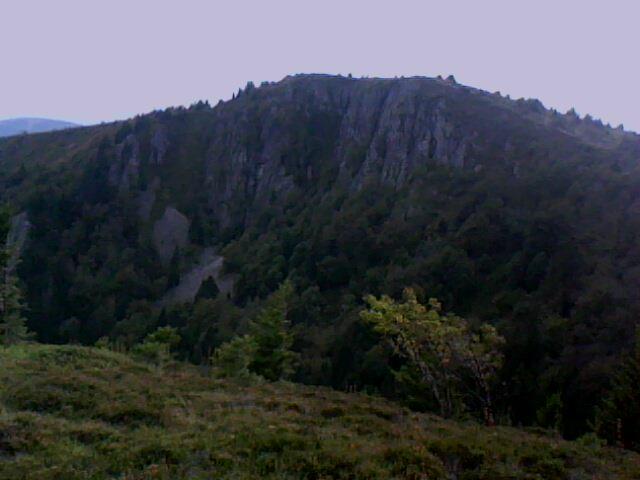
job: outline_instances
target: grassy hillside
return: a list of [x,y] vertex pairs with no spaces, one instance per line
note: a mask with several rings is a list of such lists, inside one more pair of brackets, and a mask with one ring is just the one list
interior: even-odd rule
[[162,370],[113,352],[84,347],[31,345],[0,349],[0,479],[119,479],[302,478],[525,479],[630,479],[640,477],[640,455],[578,442],[573,443],[502,427],[489,429],[473,424],[456,423],[428,415],[413,413],[375,397],[283,383],[244,386],[210,379],[194,367],[176,363]]

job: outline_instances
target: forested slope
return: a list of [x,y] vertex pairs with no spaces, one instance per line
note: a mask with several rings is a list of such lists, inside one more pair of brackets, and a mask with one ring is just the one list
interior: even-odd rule
[[[106,335],[125,345],[134,344],[159,325],[171,324],[181,331],[183,357],[204,362],[214,348],[243,330],[257,303],[288,277],[297,291],[291,316],[300,360],[295,379],[310,383],[374,390],[401,397],[388,366],[397,361],[359,317],[363,295],[387,293],[397,297],[404,287],[413,287],[422,301],[437,296],[447,309],[472,320],[493,323],[507,340],[498,396],[502,417],[516,424],[545,423],[543,412],[556,407],[563,432],[573,436],[585,431],[623,353],[631,348],[640,310],[640,172],[640,141],[637,135],[604,126],[595,120],[545,110],[538,101],[513,100],[456,84],[453,79],[366,79],[305,75],[241,91],[233,100],[212,107],[205,103],[143,115],[124,122],[0,140],[0,189],[17,214],[12,237],[25,239],[19,272],[26,291],[30,326],[42,341],[91,343]],[[192,304],[168,305],[164,299],[210,247],[223,257],[227,283],[235,284],[230,294],[219,294],[217,286],[205,283]],[[560,398],[560,403],[549,406],[549,398]]]

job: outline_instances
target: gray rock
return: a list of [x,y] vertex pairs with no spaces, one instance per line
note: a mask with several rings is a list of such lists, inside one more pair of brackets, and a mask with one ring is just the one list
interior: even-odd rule
[[141,219],[145,221],[149,220],[153,206],[155,202],[156,195],[154,190],[149,189],[140,193],[138,200],[138,214]]
[[163,163],[169,144],[166,127],[159,125],[155,130],[153,135],[151,139],[151,146],[150,163],[154,165],[160,165]]
[[111,185],[115,186],[121,191],[129,191],[137,182],[139,177],[140,161],[140,145],[135,135],[129,134],[122,143],[116,146],[116,157],[110,167],[108,175],[108,180]]
[[[209,206],[220,226],[225,228],[235,223],[245,223],[253,221],[246,212],[257,210],[252,206],[269,202],[272,197],[285,194],[297,187],[293,177],[287,170],[284,159],[291,165],[299,165],[306,181],[312,184],[323,169],[311,163],[303,151],[295,148],[298,140],[294,133],[299,123],[303,126],[318,115],[336,119],[336,137],[321,139],[334,149],[331,161],[338,163],[338,180],[349,190],[357,190],[372,182],[402,188],[417,168],[431,161],[460,168],[471,167],[470,156],[478,135],[453,121],[445,97],[448,90],[460,88],[448,82],[424,79],[342,81],[322,76],[303,77],[289,77],[278,85],[263,87],[277,89],[277,94],[261,98],[262,113],[258,124],[243,108],[235,112],[220,108],[220,123],[211,143],[205,161],[205,188],[209,196]],[[247,146],[247,131],[255,132],[250,150]],[[285,122],[294,115],[299,121],[292,125]]]
[[138,197],[138,214],[141,219],[145,221],[148,221],[150,217],[156,197],[156,192],[160,186],[160,180],[157,176],[151,184],[148,189],[140,193]]
[[163,264],[167,266],[177,248],[183,248],[187,245],[190,223],[188,218],[173,207],[167,207],[162,217],[154,223],[153,230],[153,243]]
[[21,212],[11,218],[9,231],[7,235],[6,243],[10,253],[8,263],[8,267],[10,271],[16,267],[27,240],[29,231],[32,225],[29,220],[26,212]]

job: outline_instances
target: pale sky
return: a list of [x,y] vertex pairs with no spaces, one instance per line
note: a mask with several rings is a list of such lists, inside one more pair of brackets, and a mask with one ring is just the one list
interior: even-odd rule
[[640,131],[640,0],[491,0],[455,1],[261,0],[257,1],[195,0],[0,0],[0,119],[21,116],[39,116],[88,123],[121,119],[163,107],[188,104],[200,99],[227,99],[248,81],[277,81],[288,74],[317,72],[361,76],[454,75],[460,83],[517,97],[538,98],[547,106],[564,112],[574,106],[580,115],[588,114],[614,125],[623,123],[626,129]]

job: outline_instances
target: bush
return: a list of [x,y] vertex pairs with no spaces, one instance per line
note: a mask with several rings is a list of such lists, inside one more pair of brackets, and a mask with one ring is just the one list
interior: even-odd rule
[[243,336],[238,336],[216,349],[212,362],[213,366],[214,376],[221,378],[234,378],[247,379],[253,376],[249,369],[256,350],[256,345],[254,339],[248,335]]
[[148,335],[145,339],[142,344],[136,345],[133,350],[133,353],[147,361],[160,365],[164,364],[173,357],[171,351],[180,341],[180,337],[175,328],[171,327],[160,327],[154,332]]

